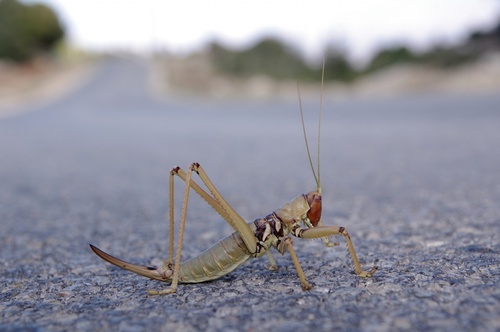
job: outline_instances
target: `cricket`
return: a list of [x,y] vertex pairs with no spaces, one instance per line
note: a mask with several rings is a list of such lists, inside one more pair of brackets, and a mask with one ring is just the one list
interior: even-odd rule
[[[148,290],[148,295],[163,295],[175,293],[179,283],[199,283],[217,279],[231,272],[252,258],[258,258],[266,254],[270,263],[269,270],[277,270],[276,261],[270,250],[274,248],[281,254],[289,253],[299,278],[303,290],[311,289],[294,248],[291,236],[304,239],[321,239],[328,248],[339,244],[329,241],[329,236],[343,236],[354,266],[354,272],[360,277],[372,277],[379,267],[373,266],[368,272],[362,269],[350,236],[345,227],[339,226],[325,226],[321,218],[322,212],[322,189],[320,179],[320,144],[324,75],[324,64],[323,62],[317,145],[317,166],[315,170],[312,160],[306,131],[299,87],[297,89],[304,139],[310,166],[316,183],[316,190],[300,195],[263,218],[247,223],[222,196],[199,163],[192,163],[186,172],[179,167],[172,168],[169,177],[169,240],[168,259],[163,261],[162,266],[150,267],[129,263],[110,255],[91,244],[90,247],[97,256],[116,266],[148,278],[170,283],[170,287],[160,290]],[[235,231],[196,257],[181,263],[181,257],[189,197],[192,189],[207,202]],[[178,177],[185,183],[176,249],[174,258],[174,177]],[[204,189],[193,180],[193,172],[197,175],[206,188]]]

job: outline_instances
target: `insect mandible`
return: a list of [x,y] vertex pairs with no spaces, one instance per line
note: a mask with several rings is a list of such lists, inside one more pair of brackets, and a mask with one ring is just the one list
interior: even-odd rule
[[[300,264],[292,243],[290,235],[305,239],[321,238],[327,247],[336,245],[328,240],[328,236],[343,235],[354,266],[354,272],[361,277],[371,277],[379,267],[375,266],[368,271],[362,270],[350,237],[344,226],[325,226],[321,220],[322,206],[322,198],[319,163],[319,151],[324,73],[323,63],[319,124],[318,129],[318,157],[317,174],[314,168],[309,150],[300,95],[298,90],[300,110],[305,143],[310,164],[317,186],[316,190],[300,195],[265,217],[248,223],[240,216],[222,196],[199,163],[193,163],[186,172],[178,167],[172,169],[169,176],[170,208],[169,219],[170,229],[168,258],[161,266],[155,267],[142,266],[126,262],[110,255],[90,244],[91,249],[102,259],[116,266],[149,278],[171,283],[170,287],[162,290],[148,290],[148,295],[175,294],[179,283],[198,283],[216,279],[229,273],[250,259],[267,255],[270,262],[269,268],[273,270],[277,269],[276,261],[270,251],[272,247],[282,254],[289,252],[304,291],[311,289]],[[198,194],[234,228],[234,232],[196,257],[181,263],[181,256],[189,195],[192,189]],[[174,197],[173,193],[175,175],[183,180],[185,184],[177,247],[174,260]],[[197,174],[208,190],[203,189],[192,178],[193,173]]]

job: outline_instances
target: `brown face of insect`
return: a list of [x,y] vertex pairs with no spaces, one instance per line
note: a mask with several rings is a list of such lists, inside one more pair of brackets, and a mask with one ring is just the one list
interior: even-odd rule
[[309,193],[305,195],[310,208],[308,212],[307,211],[307,216],[313,226],[316,227],[321,219],[322,209],[322,198],[321,194],[317,191],[313,191],[315,192],[309,192]]

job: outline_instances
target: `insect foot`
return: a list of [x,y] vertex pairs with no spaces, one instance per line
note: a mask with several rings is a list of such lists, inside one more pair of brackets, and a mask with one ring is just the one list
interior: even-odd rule
[[147,290],[148,295],[152,296],[157,295],[165,295],[172,294],[176,292],[176,289],[170,288],[165,289],[160,291],[154,290]]
[[378,269],[378,266],[373,266],[369,272],[365,271],[362,271],[356,274],[360,277],[367,278],[368,278],[373,276]]

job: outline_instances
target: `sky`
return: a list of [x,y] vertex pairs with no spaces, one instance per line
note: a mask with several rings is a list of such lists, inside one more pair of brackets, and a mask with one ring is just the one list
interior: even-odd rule
[[355,60],[365,61],[378,47],[404,43],[417,50],[424,50],[438,43],[457,43],[465,38],[470,31],[493,28],[500,20],[500,0],[293,0],[262,0],[245,1],[223,0],[199,1],[185,0],[24,0],[24,2],[40,2],[48,5],[57,12],[66,28],[70,42],[79,47],[92,50],[110,50],[117,49],[135,51],[163,50],[183,54],[198,50],[214,39],[229,47],[238,48],[246,47],[266,36],[278,37],[300,51],[309,59],[321,58],[325,45],[333,45],[342,48]]

